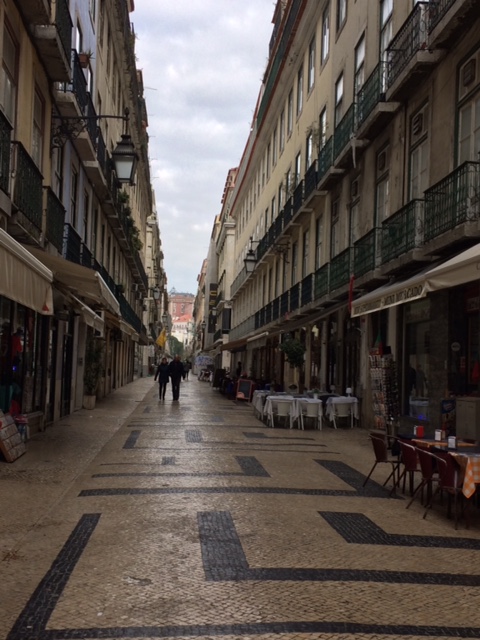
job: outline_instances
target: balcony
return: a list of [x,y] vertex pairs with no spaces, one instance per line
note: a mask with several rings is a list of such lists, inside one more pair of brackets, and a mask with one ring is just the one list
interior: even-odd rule
[[352,103],[348,110],[335,128],[334,136],[333,160],[336,167],[347,168],[355,164],[356,145],[362,142],[353,138],[355,127],[355,103]]
[[108,196],[108,188],[106,178],[108,161],[107,156],[106,147],[101,130],[98,127],[97,131],[96,148],[96,158],[92,161],[84,161],[84,168],[94,188],[101,200]]
[[429,43],[431,48],[446,48],[452,45],[457,38],[460,37],[469,21],[478,15],[478,0],[430,0],[429,17]]
[[82,243],[81,252],[81,264],[86,267],[91,268],[93,267],[93,257],[92,253],[85,243]]
[[428,35],[429,17],[429,2],[418,2],[411,13],[389,45],[387,49],[388,70],[387,77],[387,99],[401,99],[413,86],[417,86],[422,76],[429,72],[438,62],[444,53],[440,50],[432,51],[429,47]]
[[122,293],[117,294],[117,298],[120,305],[120,311],[123,319],[134,328],[137,333],[141,333],[142,329],[142,322],[126,299]]
[[77,264],[82,264],[81,256],[82,252],[82,240],[80,236],[70,223],[66,223],[64,227],[64,235],[63,254],[66,260],[68,260]]
[[293,201],[292,203],[293,198],[289,197],[286,201],[283,210],[283,227],[285,227],[290,223],[293,218]]
[[29,243],[33,240],[39,244],[42,230],[43,206],[43,177],[35,163],[20,142],[13,141],[12,146],[12,182],[11,186],[13,195],[12,200],[12,209],[15,213],[11,219],[11,229],[9,225],[9,232],[18,240]]
[[387,67],[385,62],[380,62],[364,83],[357,96],[356,122],[357,130],[356,134],[359,139],[371,139],[377,136],[385,127],[392,118],[395,112],[400,106],[400,102],[387,102],[385,94]]
[[52,0],[30,0],[26,2],[19,3],[18,7],[26,22],[35,25],[41,25],[48,24],[50,21]]
[[[480,215],[480,162],[465,162],[442,180],[425,192],[425,215],[424,242],[428,243],[438,239],[444,233],[458,228],[457,236],[462,237],[468,234],[478,236],[478,222]],[[467,223],[476,222],[473,227],[468,228]]]
[[278,296],[276,299],[272,301],[272,313],[271,317],[272,321],[278,321],[280,317],[280,299]]
[[309,304],[313,301],[313,274],[310,274],[304,278],[301,283],[301,308]]
[[65,218],[65,209],[62,203],[51,188],[47,186],[46,190],[46,240],[52,244],[61,255],[63,250],[63,245]]
[[315,160],[306,171],[304,181],[304,202],[306,206],[311,199],[315,197],[315,195],[322,195],[317,190],[318,175],[317,168],[317,160]]
[[301,208],[303,204],[304,200],[304,182],[302,179],[296,187],[293,194],[293,216],[295,217]]
[[297,311],[300,306],[300,283],[297,283],[290,288],[289,305],[289,312]]
[[330,291],[338,289],[348,284],[351,276],[351,251],[349,247],[330,260],[330,280],[329,278]]
[[[33,34],[40,57],[51,80],[56,81],[65,82],[69,80],[70,76],[70,54],[72,38],[72,30],[73,24],[71,18],[67,0],[57,0],[51,3],[52,15],[52,22],[46,21],[42,24],[34,24],[33,29]],[[37,0],[30,0],[21,4],[31,4],[34,6],[42,4]]]
[[341,169],[338,169],[333,166],[333,158],[334,140],[332,135],[319,152],[318,163],[318,183],[317,188],[321,191],[327,190],[337,182],[345,172]]
[[314,300],[318,300],[322,298],[328,294],[329,288],[329,280],[330,264],[328,263],[317,269],[314,275]]
[[0,110],[0,188],[5,194],[9,194],[10,184],[10,173],[11,151],[11,135],[12,127],[9,122]]
[[[424,201],[416,199],[411,201],[384,221],[382,224],[381,261],[383,266],[400,258],[405,262],[411,262],[413,256],[411,252],[421,247],[423,243],[424,209]],[[393,265],[389,265],[389,269],[382,270],[386,273],[390,273]]]
[[360,278],[368,273],[374,272],[379,263],[378,256],[378,238],[379,234],[378,229],[374,228],[354,243],[353,252],[353,272],[356,279]]
[[281,319],[288,313],[289,309],[289,292],[287,291],[280,295],[280,308],[279,310]]

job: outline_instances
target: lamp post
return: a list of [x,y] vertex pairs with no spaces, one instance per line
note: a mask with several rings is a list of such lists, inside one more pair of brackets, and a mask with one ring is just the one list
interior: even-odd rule
[[245,257],[244,261],[246,272],[247,274],[253,272],[255,268],[257,261],[255,251],[253,248],[253,242],[254,242],[252,237],[250,237],[250,246]]

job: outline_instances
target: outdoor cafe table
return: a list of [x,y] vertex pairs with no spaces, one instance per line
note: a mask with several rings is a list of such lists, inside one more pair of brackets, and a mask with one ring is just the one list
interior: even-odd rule
[[321,399],[305,397],[297,397],[294,401],[293,415],[293,419],[299,422],[299,426],[303,427],[303,417],[302,413],[307,404],[313,405],[317,405],[318,417],[319,423],[321,427],[323,420],[323,403]]
[[252,403],[253,408],[254,412],[254,415],[258,417],[263,418],[264,414],[264,410],[266,399],[272,392],[265,390],[255,390],[253,394]]
[[449,453],[454,457],[464,474],[462,490],[463,495],[468,499],[475,493],[477,484],[480,484],[480,453],[470,453],[454,452],[450,451]]
[[268,424],[273,427],[274,425],[274,415],[275,409],[279,402],[286,402],[291,405],[290,410],[293,419],[294,415],[293,414],[295,398],[291,395],[271,395],[267,396],[265,403],[264,410],[264,415],[267,415]]

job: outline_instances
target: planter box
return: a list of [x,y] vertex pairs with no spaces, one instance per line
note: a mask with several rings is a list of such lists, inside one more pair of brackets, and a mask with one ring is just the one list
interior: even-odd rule
[[92,410],[95,408],[96,400],[96,396],[94,395],[84,395],[83,400],[83,408],[84,408],[88,410]]

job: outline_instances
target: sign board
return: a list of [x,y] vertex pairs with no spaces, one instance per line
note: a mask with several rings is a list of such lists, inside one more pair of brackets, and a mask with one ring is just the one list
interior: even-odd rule
[[254,381],[246,379],[242,379],[240,378],[237,382],[236,394],[235,396],[236,400],[245,400],[250,403],[253,394],[254,386]]

